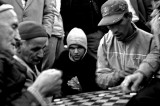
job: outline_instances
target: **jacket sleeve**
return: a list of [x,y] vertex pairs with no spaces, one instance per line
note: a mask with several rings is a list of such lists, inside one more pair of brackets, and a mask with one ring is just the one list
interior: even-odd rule
[[54,0],[45,0],[44,4],[43,19],[42,23],[46,30],[49,35],[53,34],[52,33],[54,21],[54,15],[55,17],[54,11],[55,9]]
[[[152,77],[152,75],[157,73],[159,71],[160,63],[160,54],[159,45],[156,45],[159,44],[159,35],[155,35],[153,38],[152,42],[151,43],[151,47],[150,52],[140,65],[137,71],[135,72],[140,71],[148,78]],[[157,43],[156,42],[157,39]]]
[[9,105],[14,106],[41,106],[41,105],[37,99],[32,95],[34,94],[32,94],[28,91],[27,91],[23,93],[21,97],[16,98],[15,100],[11,101],[11,104]]
[[[9,76],[9,75],[8,71],[9,72],[12,70],[7,71],[9,70],[4,70],[5,65],[3,64],[7,63],[3,61],[5,60],[0,59],[0,102],[1,106],[40,106],[46,103],[42,96],[38,93],[35,93],[35,90],[29,89],[28,89],[23,92],[20,89],[22,88],[19,88],[24,86],[18,86],[17,83],[20,83],[18,82],[16,83],[16,81],[11,78],[16,76],[13,75]],[[15,70],[15,73],[17,77],[16,79],[22,80],[21,77],[22,79],[21,73]],[[8,91],[10,86],[17,86],[17,89],[10,89],[10,92]],[[15,82],[11,84],[12,83],[8,83],[7,84],[6,79],[11,80],[13,80],[10,82]],[[11,67],[13,66],[8,66]],[[8,69],[10,69],[9,67]],[[24,76],[23,78],[25,78]],[[17,75],[18,74],[20,75]]]
[[107,59],[107,54],[105,50],[106,47],[107,49],[105,42],[104,37],[103,37],[100,42],[98,49],[98,52],[97,57],[98,55],[97,59],[98,57],[97,62],[97,68],[96,73],[97,77],[96,79],[97,83],[101,88],[106,89],[109,87],[113,87],[119,85],[120,83],[124,78],[124,71],[116,70],[115,70],[111,68]]
[[[55,7],[57,8],[53,8],[54,12],[55,17],[54,15],[54,21],[52,35],[53,37],[53,35],[57,37],[62,38],[64,35],[63,22],[62,17],[60,13],[60,10],[58,10],[58,6],[62,6],[61,5],[60,3],[62,3],[58,0],[54,0],[54,7]],[[59,5],[58,4],[57,2],[59,1]]]

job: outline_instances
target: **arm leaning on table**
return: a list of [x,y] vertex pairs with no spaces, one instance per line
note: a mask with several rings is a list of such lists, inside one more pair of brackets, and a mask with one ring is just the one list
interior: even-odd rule
[[152,50],[151,48],[150,52],[140,65],[139,67],[132,75],[126,76],[124,80],[121,84],[122,91],[126,93],[132,92],[136,92],[140,90],[144,85],[143,84],[149,81],[150,77],[151,79],[154,74],[156,78],[157,77],[160,78],[159,70],[160,64],[160,52],[159,48],[156,43],[155,40],[159,39],[159,37],[158,36],[154,36],[154,38],[152,44]]

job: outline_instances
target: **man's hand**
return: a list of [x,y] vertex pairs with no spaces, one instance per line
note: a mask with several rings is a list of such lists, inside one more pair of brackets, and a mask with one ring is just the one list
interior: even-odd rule
[[32,86],[31,84],[32,87],[39,91],[42,96],[45,97],[52,96],[60,93],[61,89],[62,80],[61,79],[62,74],[61,71],[59,71],[55,69],[49,69],[45,71],[44,71],[41,73],[33,84]]
[[122,91],[125,93],[136,92],[140,89],[141,86],[139,85],[144,82],[142,82],[144,78],[144,75],[142,73],[138,72],[137,72],[135,73],[134,73],[130,75],[126,76],[124,80],[121,84]]

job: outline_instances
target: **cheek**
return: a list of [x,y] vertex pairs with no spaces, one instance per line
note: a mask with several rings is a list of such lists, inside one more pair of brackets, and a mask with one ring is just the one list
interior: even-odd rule
[[30,53],[29,56],[30,60],[32,60],[37,57],[36,56],[34,53]]
[[22,55],[24,57],[26,61],[30,62],[31,60],[30,52],[27,50],[23,50]]
[[73,56],[74,54],[74,52],[70,51],[70,55]]
[[83,50],[80,52],[81,56],[83,56],[85,52],[85,50]]
[[15,37],[16,33],[16,31],[8,30],[8,34],[11,36],[9,36],[11,40],[12,39]]

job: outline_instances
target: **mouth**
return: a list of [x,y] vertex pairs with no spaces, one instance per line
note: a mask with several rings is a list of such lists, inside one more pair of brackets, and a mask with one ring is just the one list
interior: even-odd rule
[[115,34],[114,35],[114,36],[119,37],[122,35],[117,33]]
[[81,57],[78,55],[73,56],[76,58],[77,58]]

